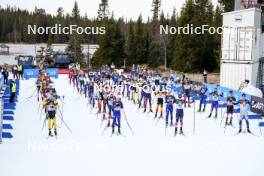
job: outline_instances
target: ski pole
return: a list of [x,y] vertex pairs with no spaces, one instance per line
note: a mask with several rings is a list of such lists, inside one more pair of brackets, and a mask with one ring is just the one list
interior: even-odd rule
[[47,118],[45,117],[43,121],[42,130],[43,132],[44,126],[45,128]]
[[81,98],[81,96],[78,97],[72,100],[74,102]]
[[[71,133],[72,133],[72,131],[65,121],[64,122],[63,117],[59,116],[58,116],[61,120],[62,122]],[[59,109],[60,115],[62,115],[60,110]]]
[[195,108],[196,102],[194,99],[194,112],[193,125],[193,135],[195,135],[196,121],[196,111],[195,113],[196,109]]
[[44,108],[41,108],[40,119],[41,120],[43,109]]
[[34,95],[37,89],[35,89],[33,93],[32,92],[31,96],[27,97],[26,99],[28,99],[34,97]]
[[[260,134],[261,137],[262,135],[262,133],[261,126],[259,126]],[[260,124],[260,120],[258,120],[259,125]]]
[[38,95],[33,95],[29,97],[28,97],[23,100],[22,104],[26,103],[32,98],[37,96]]
[[223,121],[225,112],[223,114],[222,111],[222,106],[221,109],[221,119],[220,126],[221,126]]
[[[61,100],[62,104],[62,111],[61,115],[63,118],[64,107],[63,109],[64,104],[64,100],[65,96],[63,94],[62,98],[62,102]],[[61,125],[62,127],[62,123],[61,121]]]
[[123,110],[123,114],[127,124],[133,135],[134,135],[134,133],[130,125],[126,116],[125,112]]

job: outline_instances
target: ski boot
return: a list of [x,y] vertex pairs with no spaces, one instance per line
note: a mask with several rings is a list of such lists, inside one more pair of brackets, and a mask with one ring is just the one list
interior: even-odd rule
[[189,109],[191,106],[189,103],[188,105]]
[[174,135],[175,137],[177,134],[177,132],[178,130],[176,125]]
[[110,127],[110,120],[108,120],[107,127]]
[[201,112],[201,109],[200,109],[196,112]]
[[114,134],[115,130],[114,132],[114,128],[112,128],[112,134]]
[[232,116],[229,123],[230,126],[233,126],[232,120]]
[[168,121],[166,121],[165,126],[166,129],[168,126]]
[[180,134],[183,134],[183,130],[181,126],[180,129]]
[[205,112],[205,108],[204,107],[202,111]]
[[170,125],[171,126],[173,126],[173,122],[171,120]]
[[228,118],[226,116],[225,126],[228,126],[230,124],[228,122]]
[[146,107],[143,112],[144,114],[146,111]]
[[55,136],[57,136],[57,130],[55,128],[54,131]]
[[218,116],[216,113],[214,117],[216,120]]
[[241,133],[242,132],[242,128],[240,126],[238,133]]
[[211,112],[208,117],[209,118],[211,118],[212,114]]
[[156,112],[154,118],[157,118],[157,114]]
[[249,133],[251,133],[251,131],[248,126],[247,131]]
[[153,112],[151,108],[150,110],[151,114]]
[[121,134],[121,131],[119,127],[118,130],[118,134]]
[[50,136],[53,136],[50,128],[49,131],[48,135]]

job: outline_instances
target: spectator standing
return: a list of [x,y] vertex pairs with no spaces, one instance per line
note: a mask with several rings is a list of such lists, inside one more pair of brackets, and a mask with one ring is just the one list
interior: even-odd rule
[[18,70],[17,65],[13,65],[12,70],[13,77],[14,79],[18,79]]
[[4,84],[7,85],[9,74],[9,73],[6,68],[4,68],[2,74],[4,78]]
[[18,77],[19,79],[23,79],[23,67],[20,63],[17,67],[18,73]]
[[10,83],[10,91],[11,95],[10,96],[9,103],[14,103],[14,101],[16,93],[16,82],[14,78]]
[[204,79],[204,83],[207,83],[207,77],[208,73],[206,69],[204,69],[203,74]]

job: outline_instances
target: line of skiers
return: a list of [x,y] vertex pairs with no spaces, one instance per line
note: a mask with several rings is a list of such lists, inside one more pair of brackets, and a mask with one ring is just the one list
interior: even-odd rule
[[57,100],[58,98],[58,96],[55,89],[52,81],[48,74],[43,70],[39,70],[39,76],[36,82],[38,100],[40,100],[40,105],[42,106],[42,111],[44,111],[45,115],[44,124],[45,124],[47,120],[48,126],[48,134],[49,136],[53,136],[53,131],[54,133],[54,135],[57,136],[57,117],[56,119],[57,112],[59,109],[59,104]]
[[[205,84],[194,84],[186,78],[180,78],[173,75],[169,76],[162,76],[158,73],[142,68],[132,68],[131,71],[126,74],[115,71],[108,66],[104,66],[98,70],[86,74],[74,65],[72,65],[69,74],[70,82],[77,87],[78,92],[88,98],[88,102],[93,109],[97,104],[98,112],[96,113],[103,113],[103,120],[108,120],[108,126],[110,126],[110,122],[112,118],[116,119],[120,119],[119,110],[118,111],[118,115],[113,114],[113,104],[117,102],[121,102],[117,109],[123,109],[123,104],[120,97],[124,97],[138,105],[138,108],[143,108],[143,112],[150,111],[148,112],[153,112],[153,102],[155,105],[154,118],[157,118],[159,113],[159,118],[163,118],[164,113],[165,111],[165,127],[169,126],[175,126],[175,134],[179,131],[181,135],[183,132],[183,128],[184,108],[190,107],[197,95],[199,100],[199,108],[198,112],[205,112],[208,99],[211,101],[211,107],[209,117],[210,119],[214,111],[215,111],[214,117],[217,118],[218,114],[218,109],[221,102],[227,105],[226,121],[225,125],[232,125],[234,109],[234,105],[240,105],[239,133],[242,131],[242,121],[245,120],[247,125],[247,131],[250,132],[247,112],[248,112],[245,106],[250,104],[249,100],[247,100],[245,94],[243,94],[241,99],[236,101],[231,90],[226,97],[223,97],[223,93],[219,91],[217,87],[212,91],[210,93]],[[120,124],[115,120],[112,124],[113,132],[116,124],[118,127],[118,132],[120,132]],[[175,123],[174,120],[174,110],[175,112]]]

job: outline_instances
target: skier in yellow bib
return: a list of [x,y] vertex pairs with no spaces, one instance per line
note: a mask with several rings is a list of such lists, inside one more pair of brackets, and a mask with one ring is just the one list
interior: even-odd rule
[[57,131],[56,114],[58,107],[59,109],[59,105],[58,103],[54,97],[52,97],[48,99],[46,104],[47,116],[48,124],[49,136],[53,136],[52,131],[51,133],[52,128],[54,129],[54,133],[56,137],[57,135]]

